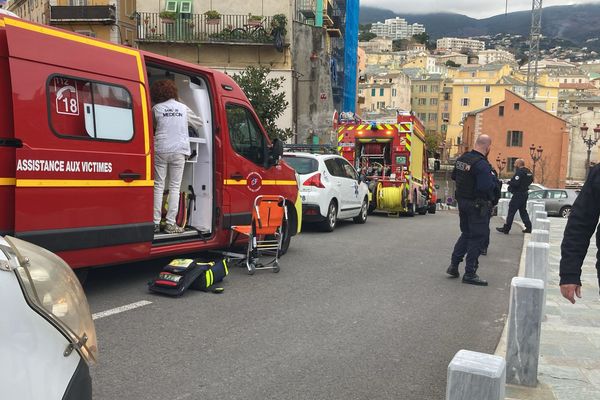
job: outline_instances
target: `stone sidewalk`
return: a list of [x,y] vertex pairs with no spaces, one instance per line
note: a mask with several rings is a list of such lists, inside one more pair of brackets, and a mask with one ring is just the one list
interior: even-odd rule
[[[592,237],[591,244],[584,265],[582,277],[582,299],[578,299],[574,306],[560,295],[559,284],[559,272],[560,246],[567,220],[560,218],[551,218],[550,245],[550,259],[545,313],[546,317],[542,324],[540,356],[538,375],[539,385],[535,388],[528,388],[506,385],[506,400],[583,400],[600,399],[600,301],[595,263],[596,255],[595,236]],[[501,341],[495,354],[505,357],[505,343]],[[524,271],[524,251],[521,260],[520,277]],[[525,250],[530,235],[526,235],[524,246]]]

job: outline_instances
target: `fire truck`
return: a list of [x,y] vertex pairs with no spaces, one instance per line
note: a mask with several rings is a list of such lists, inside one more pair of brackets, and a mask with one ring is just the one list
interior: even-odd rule
[[435,203],[436,199],[433,173],[429,173],[423,125],[416,116],[407,113],[398,113],[396,121],[363,121],[356,118],[342,119],[337,127],[338,141],[338,150],[361,174],[368,181],[371,194],[370,211],[381,211],[390,214],[402,214],[413,217],[416,213],[423,215],[428,212],[435,213]]

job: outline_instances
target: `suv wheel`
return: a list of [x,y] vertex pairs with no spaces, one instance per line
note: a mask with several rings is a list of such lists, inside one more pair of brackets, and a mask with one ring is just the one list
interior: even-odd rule
[[570,215],[571,211],[571,207],[569,206],[564,206],[560,211],[560,216],[563,218],[568,218]]
[[325,221],[321,222],[320,226],[321,226],[322,230],[326,231],[327,232],[331,232],[335,229],[337,222],[337,206],[335,202],[331,201],[328,208],[328,212]]
[[360,224],[364,224],[365,223],[367,219],[368,209],[368,199],[365,199],[362,204],[359,214],[359,215],[353,218],[354,223]]

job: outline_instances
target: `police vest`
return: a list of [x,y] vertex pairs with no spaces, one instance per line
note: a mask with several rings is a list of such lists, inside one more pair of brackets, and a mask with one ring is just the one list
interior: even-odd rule
[[485,160],[484,156],[477,152],[472,151],[463,155],[458,158],[455,165],[456,171],[456,199],[468,199],[475,200],[476,198],[475,191],[476,193],[476,181],[475,176],[471,171],[472,166],[481,160]]

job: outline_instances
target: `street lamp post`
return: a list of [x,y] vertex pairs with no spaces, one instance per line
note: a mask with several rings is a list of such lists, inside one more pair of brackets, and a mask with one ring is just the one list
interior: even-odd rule
[[543,149],[541,145],[536,148],[534,144],[532,144],[529,149],[530,153],[530,156],[533,162],[533,172],[532,170],[534,180],[535,180],[535,176],[536,164],[541,158],[542,157]]
[[496,160],[498,172],[498,177],[500,177],[502,172],[506,166],[507,162],[506,158],[502,159],[500,157],[500,153],[496,159]]
[[584,143],[587,147],[586,175],[586,180],[588,176],[590,169],[590,165],[591,149],[597,144],[600,139],[600,124],[593,128],[594,136],[590,133],[588,136],[589,127],[587,127],[586,123],[582,123],[584,124],[580,128],[581,136]]

